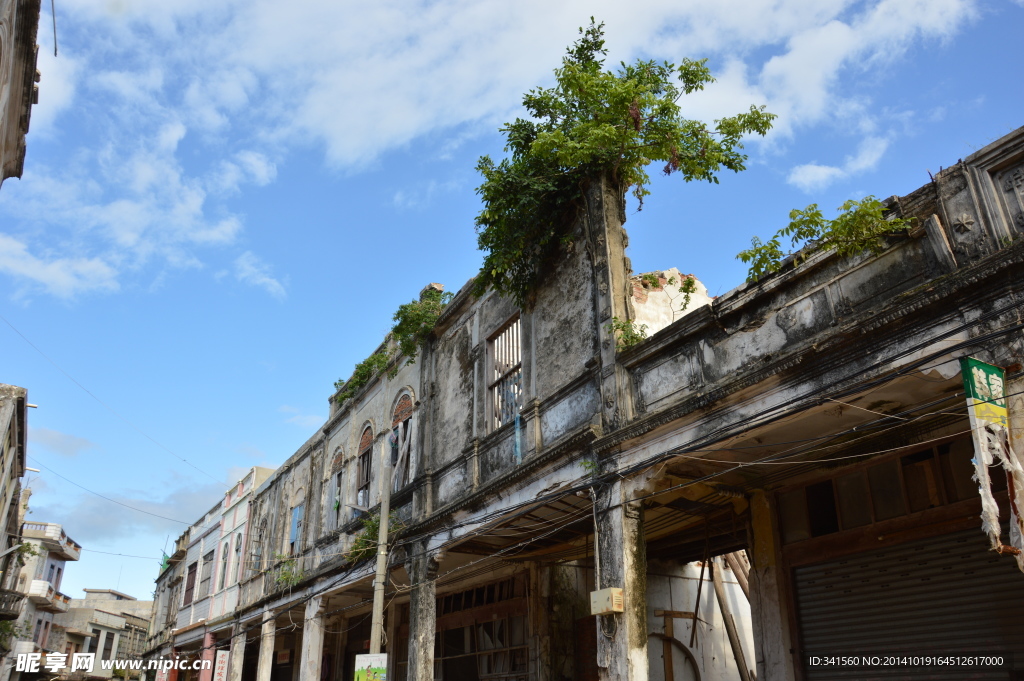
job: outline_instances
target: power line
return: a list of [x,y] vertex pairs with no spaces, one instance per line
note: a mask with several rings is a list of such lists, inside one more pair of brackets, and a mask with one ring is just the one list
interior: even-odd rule
[[88,551],[94,553],[98,553],[106,555],[125,557],[150,560],[160,561],[163,559],[158,557],[142,556],[118,553],[107,552],[93,549],[82,548],[81,551]]
[[215,477],[177,454],[156,440],[104,402],[69,374],[39,348],[2,315],[0,315],[1,319],[19,336],[62,374],[87,394],[131,428],[157,446],[194,469],[219,483],[223,483],[223,481]]
[[187,522],[153,513],[124,503],[108,497],[83,486],[64,476],[39,461],[38,457],[32,456],[30,458],[51,473],[71,484],[98,497],[110,502],[141,513],[162,519],[182,524],[190,527],[193,523]]

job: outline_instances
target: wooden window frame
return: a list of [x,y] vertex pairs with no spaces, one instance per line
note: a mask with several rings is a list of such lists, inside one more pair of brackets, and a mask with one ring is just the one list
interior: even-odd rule
[[[365,511],[372,505],[370,501],[371,497],[370,487],[372,479],[373,449],[373,437],[371,429],[368,425],[363,431],[361,443],[366,442],[360,449],[357,458],[356,493],[356,506]],[[368,432],[370,436],[366,438]]]
[[186,582],[183,597],[183,606],[187,606],[193,603],[195,599],[195,589],[198,570],[199,561],[193,561],[187,568]]

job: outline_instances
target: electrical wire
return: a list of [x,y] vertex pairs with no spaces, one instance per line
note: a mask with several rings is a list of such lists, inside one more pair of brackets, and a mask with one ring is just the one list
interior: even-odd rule
[[64,476],[42,463],[35,455],[28,457],[54,475],[77,487],[98,497],[107,501],[140,513],[189,526],[194,523],[183,521],[147,511],[124,503],[103,495],[83,486]]
[[4,316],[0,314],[0,320],[4,321],[12,330],[62,374],[73,383],[132,429],[175,458],[183,462],[195,470],[223,485],[223,481],[215,477],[177,454],[146,433],[103,401],[68,373],[33,343]]

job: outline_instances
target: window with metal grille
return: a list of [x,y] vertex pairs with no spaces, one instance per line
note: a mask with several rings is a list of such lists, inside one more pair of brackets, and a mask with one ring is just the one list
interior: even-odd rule
[[521,319],[517,317],[498,332],[490,342],[490,353],[491,367],[489,375],[489,384],[491,411],[490,419],[491,430],[495,430],[514,420],[519,411],[522,391],[521,332]]
[[372,452],[373,438],[371,430],[368,426],[362,434],[359,449],[358,462],[356,506],[365,509],[370,507],[370,486],[372,463]]
[[183,605],[188,605],[193,602],[194,592],[196,581],[198,562],[193,562],[187,569],[187,574],[184,593]]

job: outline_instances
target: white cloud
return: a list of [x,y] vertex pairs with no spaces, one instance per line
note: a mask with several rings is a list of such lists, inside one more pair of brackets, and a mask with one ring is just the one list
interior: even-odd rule
[[[278,165],[296,148],[321,147],[327,164],[355,173],[416,139],[432,135],[442,156],[462,142],[517,115],[523,91],[551,81],[551,70],[591,14],[606,22],[610,65],[637,57],[668,58],[711,56],[721,65],[719,82],[684,103],[684,114],[710,119],[763,103],[780,116],[769,143],[778,146],[812,126],[831,125],[881,139],[891,139],[892,132],[879,132],[875,104],[849,95],[844,78],[870,82],[876,70],[927,40],[946,40],[975,16],[977,0],[729,0],[709,3],[650,0],[642,8],[610,1],[553,3],[536,0],[499,4],[465,0],[356,2],[229,0],[213,5],[195,0],[155,3],[138,0],[68,0],[61,58],[41,58],[41,101],[34,116],[43,134],[55,135],[72,114],[89,117],[89,137],[74,140],[67,161],[48,170],[30,162],[16,202],[0,197],[6,211],[33,223],[33,231],[17,238],[42,263],[104,263],[108,269],[100,279],[53,270],[40,275],[43,290],[66,297],[79,292],[117,289],[118,281],[154,262],[175,267],[199,267],[217,250],[234,245],[245,224],[222,202],[251,186],[264,186],[276,180]],[[792,181],[815,187],[871,165],[865,161],[839,166],[811,164],[793,170]],[[236,275],[282,298],[285,290],[253,253],[235,265]],[[419,188],[394,195],[398,206],[421,206],[436,189]]]
[[872,169],[877,166],[889,144],[888,139],[877,137],[868,137],[862,141],[856,154],[846,158],[842,166],[820,165],[816,163],[805,164],[793,168],[787,178],[787,182],[809,193],[823,189],[838,180]]
[[54,296],[67,299],[85,291],[110,291],[117,290],[116,272],[109,264],[98,258],[76,257],[39,257],[30,253],[27,244],[0,232],[0,271],[10,275],[15,281],[33,288],[40,288]]
[[293,424],[306,428],[314,428],[320,426],[325,422],[322,416],[307,414],[303,414],[300,409],[287,405],[282,405],[277,411],[291,415],[285,422]]
[[275,298],[282,300],[287,296],[284,286],[276,279],[271,276],[269,267],[260,258],[250,251],[246,251],[235,260],[235,274],[237,281],[263,288]]
[[58,519],[69,535],[82,544],[95,546],[120,538],[162,538],[167,534],[173,539],[188,527],[184,523],[194,523],[223,495],[228,483],[212,483],[206,484],[187,483],[172,487],[165,485],[158,487],[163,494],[162,501],[150,491],[118,490],[114,491],[99,489],[99,493],[125,505],[145,512],[136,511],[89,494],[65,494],[56,499],[50,494],[33,497],[33,518],[43,520]]
[[46,428],[30,427],[29,438],[30,447],[38,445],[47,450],[64,456],[73,457],[88,449],[96,448],[96,444],[87,439]]

